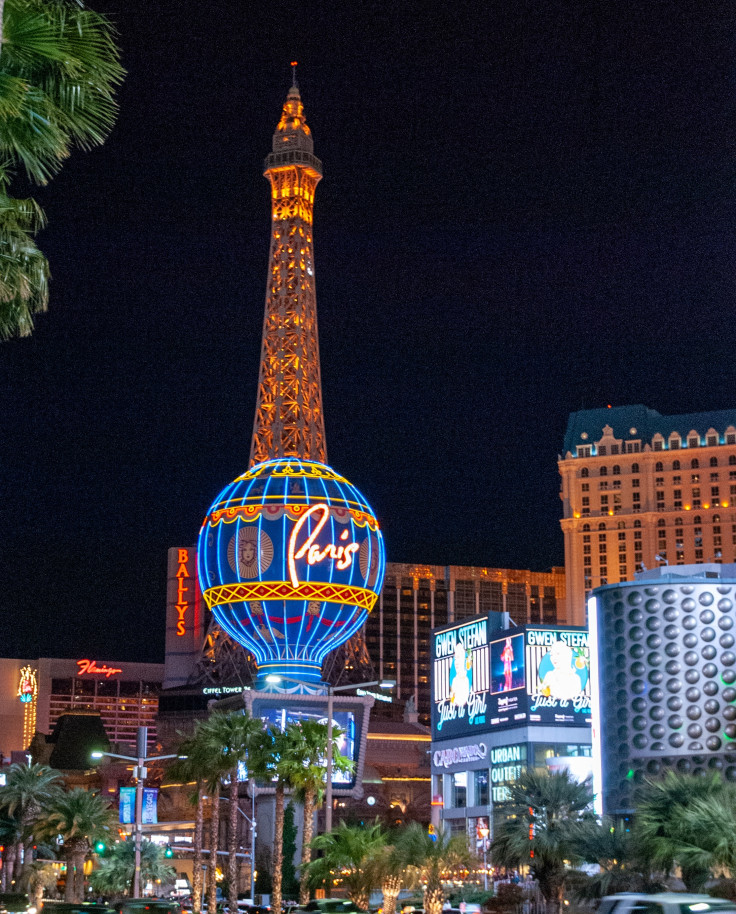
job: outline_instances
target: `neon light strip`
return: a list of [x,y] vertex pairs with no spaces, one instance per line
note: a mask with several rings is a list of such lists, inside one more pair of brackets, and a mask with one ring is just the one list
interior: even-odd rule
[[599,667],[598,622],[598,597],[589,597],[587,605],[589,636],[589,654],[591,695],[592,764],[594,797],[593,806],[595,813],[599,816],[603,815],[603,785],[602,762],[601,719]]

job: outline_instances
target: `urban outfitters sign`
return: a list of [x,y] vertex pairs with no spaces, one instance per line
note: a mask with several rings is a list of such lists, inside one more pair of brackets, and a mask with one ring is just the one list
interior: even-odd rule
[[433,685],[432,724],[433,738],[446,738],[469,735],[487,722],[488,700],[490,677],[488,638],[488,618],[482,618],[454,626],[436,633],[433,639],[433,660],[432,679]]
[[511,796],[509,786],[519,778],[524,768],[526,760],[526,743],[492,749],[490,758],[491,766],[491,786],[492,800],[495,805],[508,802]]

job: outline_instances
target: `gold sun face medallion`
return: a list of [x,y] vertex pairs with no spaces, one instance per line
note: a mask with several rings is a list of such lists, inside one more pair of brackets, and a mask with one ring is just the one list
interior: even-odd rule
[[228,562],[232,571],[237,572],[241,579],[252,579],[268,569],[273,559],[274,549],[272,540],[264,531],[259,534],[257,527],[249,527],[241,526],[229,541],[227,552]]

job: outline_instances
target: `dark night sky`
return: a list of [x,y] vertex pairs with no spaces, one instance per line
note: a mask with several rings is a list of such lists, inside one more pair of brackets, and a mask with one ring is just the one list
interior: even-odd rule
[[316,274],[329,461],[367,494],[383,524],[389,560],[544,569],[563,561],[556,461],[570,410],[640,401],[666,414],[736,406],[734,343],[736,104],[734,65],[736,8],[731,0],[697,3],[585,0],[332,4],[89,0],[117,23],[128,78],[121,90],[119,123],[103,149],[73,155],[58,178],[38,193],[51,223],[39,238],[53,271],[51,306],[31,339],[0,344],[0,378],[4,392],[0,441],[0,607],[4,656],[95,656],[101,659],[162,660],[166,549],[193,542],[213,496],[247,465],[254,412],[269,238],[269,187],[260,174],[297,58],[304,109],[325,169],[315,208]]

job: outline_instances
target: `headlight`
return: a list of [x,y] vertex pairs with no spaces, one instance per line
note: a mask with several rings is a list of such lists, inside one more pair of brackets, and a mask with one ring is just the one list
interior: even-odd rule
[[36,906],[29,906],[26,910],[26,914],[37,914],[37,910]]

